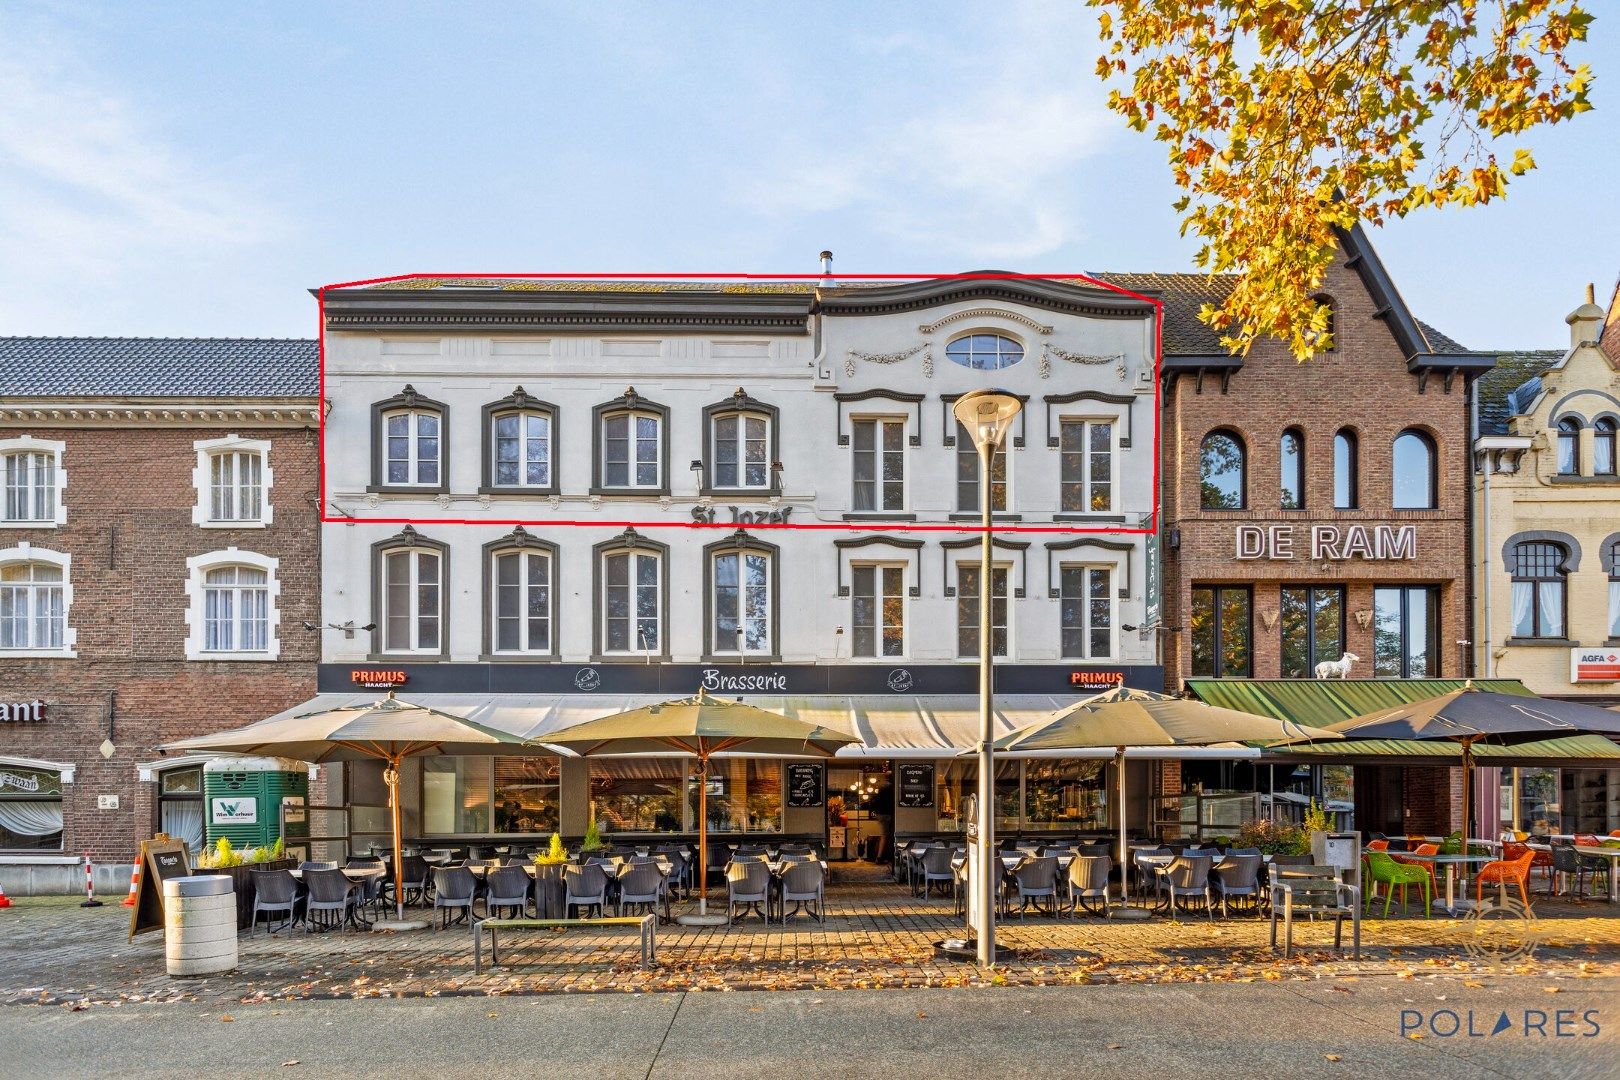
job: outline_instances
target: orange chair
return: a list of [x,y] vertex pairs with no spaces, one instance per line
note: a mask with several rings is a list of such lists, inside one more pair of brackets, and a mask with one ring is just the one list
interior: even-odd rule
[[1370,840],[1365,847],[1365,850],[1372,851],[1388,851],[1388,839]]
[[[1391,853],[1392,858],[1400,862],[1423,867],[1429,874],[1431,881],[1431,895],[1439,896],[1437,879],[1434,863],[1405,857],[1402,853]],[[1432,843],[1420,843],[1415,845],[1410,854],[1421,856],[1431,856],[1437,854],[1440,846]]]
[[1484,864],[1476,877],[1477,889],[1476,904],[1482,904],[1484,886],[1488,883],[1517,884],[1521,894],[1521,899],[1527,910],[1530,906],[1527,891],[1527,884],[1530,873],[1534,852],[1527,851],[1517,858],[1511,860],[1503,859]]
[[1620,829],[1612,830],[1609,835],[1610,838],[1620,838]]
[[1553,865],[1551,851],[1534,851],[1522,843],[1504,842],[1503,847],[1502,861],[1511,862],[1520,859],[1528,852],[1531,856],[1532,873],[1535,868],[1542,868],[1547,876],[1550,892],[1552,887]]

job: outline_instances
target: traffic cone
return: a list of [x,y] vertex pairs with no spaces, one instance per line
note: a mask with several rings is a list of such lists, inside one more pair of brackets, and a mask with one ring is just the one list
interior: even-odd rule
[[141,864],[137,861],[134,866],[129,891],[121,906],[132,907],[136,906],[138,888],[141,878]]
[[79,906],[83,908],[90,908],[102,906],[102,902],[95,898],[93,879],[93,866],[90,855],[87,851],[84,856],[85,884],[86,898]]
[[0,908],[8,908],[13,905],[10,900],[6,895],[3,888],[3,885],[0,885]]

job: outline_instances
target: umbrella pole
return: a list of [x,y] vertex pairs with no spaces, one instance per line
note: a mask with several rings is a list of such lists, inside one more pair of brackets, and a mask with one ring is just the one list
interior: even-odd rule
[[399,779],[400,757],[396,755],[387,758],[384,774],[384,778],[389,794],[394,860],[394,876],[396,908],[396,917],[398,921],[404,922],[403,902],[402,867],[401,810],[399,800]]
[[1119,861],[1121,884],[1121,897],[1120,906],[1107,912],[1110,918],[1121,919],[1144,919],[1149,917],[1148,910],[1130,907],[1128,885],[1129,851],[1127,833],[1125,747],[1116,747],[1115,761],[1117,778],[1118,804]]
[[707,885],[706,881],[707,865],[707,757],[701,754],[698,759],[699,785],[699,916],[706,916]]

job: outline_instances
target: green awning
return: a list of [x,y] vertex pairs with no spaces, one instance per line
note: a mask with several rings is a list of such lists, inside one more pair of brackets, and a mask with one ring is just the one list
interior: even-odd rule
[[[1448,740],[1347,739],[1336,743],[1298,743],[1263,753],[1260,761],[1337,764],[1372,764],[1402,761],[1408,764],[1460,764],[1461,744]],[[1479,743],[1473,746],[1473,757],[1478,765],[1556,766],[1587,762],[1604,762],[1620,766],[1620,746],[1602,735],[1584,734],[1507,746]]]

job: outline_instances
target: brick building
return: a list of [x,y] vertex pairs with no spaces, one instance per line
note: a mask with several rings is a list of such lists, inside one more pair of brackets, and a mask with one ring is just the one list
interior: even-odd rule
[[83,885],[75,861],[88,851],[110,882],[125,881],[139,840],[161,828],[196,841],[203,830],[200,761],[166,758],[156,749],[167,741],[255,721],[310,696],[318,653],[319,598],[317,353],[314,341],[0,338],[0,703],[0,877],[9,891],[54,891]]
[[[1333,348],[1301,365],[1275,340],[1262,340],[1245,356],[1231,356],[1195,314],[1202,302],[1220,303],[1226,282],[1201,275],[1120,275],[1112,280],[1167,299],[1163,379],[1162,527],[1164,656],[1170,688],[1198,691],[1202,679],[1312,680],[1321,664],[1348,659],[1350,678],[1407,679],[1461,678],[1470,626],[1468,457],[1470,404],[1474,380],[1494,363],[1494,356],[1471,352],[1411,315],[1360,228],[1341,236],[1341,255],[1329,271],[1319,296],[1332,308]],[[1445,784],[1442,770],[1358,769],[1355,808],[1358,827],[1381,830],[1427,823],[1400,812],[1426,813],[1419,789]],[[1203,781],[1210,787],[1242,786],[1229,764],[1165,777],[1166,788]],[[1330,795],[1316,769],[1300,793]]]

